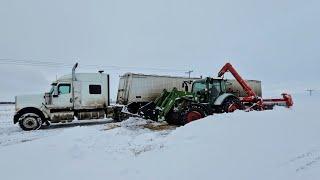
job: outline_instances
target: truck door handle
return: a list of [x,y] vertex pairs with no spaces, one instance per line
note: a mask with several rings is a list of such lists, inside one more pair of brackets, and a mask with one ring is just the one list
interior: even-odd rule
[[70,103],[74,102],[73,101],[72,97],[71,99],[70,97]]

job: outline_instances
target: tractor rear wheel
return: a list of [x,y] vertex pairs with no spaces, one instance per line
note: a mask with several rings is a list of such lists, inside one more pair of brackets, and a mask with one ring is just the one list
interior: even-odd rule
[[225,100],[222,106],[222,108],[223,112],[230,113],[231,113],[239,109],[241,109],[239,110],[243,109],[243,105],[239,99],[234,97],[230,98],[229,98]]

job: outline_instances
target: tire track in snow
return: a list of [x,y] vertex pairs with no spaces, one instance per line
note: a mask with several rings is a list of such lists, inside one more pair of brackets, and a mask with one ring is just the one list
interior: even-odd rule
[[292,164],[293,164],[295,168],[295,172],[300,173],[320,163],[320,149],[314,149],[316,150],[312,150],[305,153],[303,153],[293,158],[287,163]]

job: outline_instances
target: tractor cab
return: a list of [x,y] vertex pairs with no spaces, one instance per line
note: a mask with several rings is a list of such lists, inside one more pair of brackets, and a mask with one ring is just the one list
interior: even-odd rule
[[221,78],[211,78],[209,77],[204,79],[198,80],[193,82],[192,89],[192,93],[194,93],[197,97],[200,103],[210,103],[210,104],[214,103],[217,98],[221,95],[225,93],[226,93],[225,82],[226,81]]

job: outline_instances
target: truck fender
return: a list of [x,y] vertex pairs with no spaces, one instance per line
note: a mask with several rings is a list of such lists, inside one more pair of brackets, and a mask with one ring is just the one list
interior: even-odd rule
[[15,113],[14,118],[13,120],[14,124],[18,123],[19,119],[23,114],[31,112],[38,114],[41,118],[43,120],[45,120],[45,116],[43,112],[37,108],[33,107],[28,107],[24,108]]
[[239,98],[234,95],[230,93],[226,93],[221,95],[215,100],[214,105],[218,105],[216,106],[222,105],[225,100],[226,99],[230,97],[232,97]]

